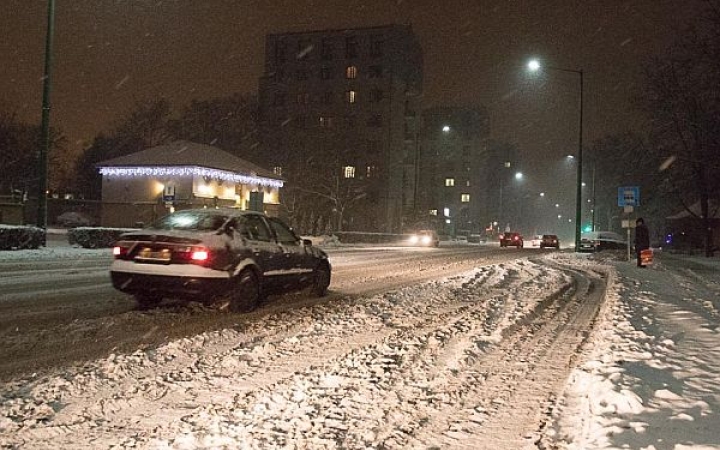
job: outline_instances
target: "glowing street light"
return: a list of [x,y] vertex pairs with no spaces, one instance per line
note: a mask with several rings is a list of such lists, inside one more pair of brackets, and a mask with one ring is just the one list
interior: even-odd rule
[[[582,152],[583,130],[583,71],[581,70],[563,68],[547,66],[545,67],[549,70],[572,73],[579,75],[579,126],[579,133],[577,157],[576,190],[576,207],[575,230],[575,249],[580,249],[581,229],[581,214],[582,208],[581,204],[582,174]],[[528,69],[532,72],[536,72],[542,69],[539,59],[534,59],[528,62]]]

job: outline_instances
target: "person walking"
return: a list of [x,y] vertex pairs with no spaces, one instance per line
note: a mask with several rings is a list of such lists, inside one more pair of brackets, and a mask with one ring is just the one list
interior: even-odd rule
[[646,267],[642,262],[641,254],[643,250],[649,249],[650,245],[649,230],[642,217],[636,220],[635,235],[635,241],[634,241],[638,267]]

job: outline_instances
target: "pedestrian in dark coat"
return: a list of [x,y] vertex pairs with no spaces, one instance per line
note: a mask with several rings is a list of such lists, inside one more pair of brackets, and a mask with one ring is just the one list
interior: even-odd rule
[[634,241],[637,258],[637,267],[646,267],[642,264],[641,255],[641,251],[650,248],[649,230],[642,217],[636,220],[635,235],[635,241]]

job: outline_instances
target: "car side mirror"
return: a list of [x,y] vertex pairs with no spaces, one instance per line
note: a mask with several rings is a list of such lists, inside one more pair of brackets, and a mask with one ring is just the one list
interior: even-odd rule
[[302,242],[304,246],[311,246],[313,245],[311,240],[309,239],[302,239]]

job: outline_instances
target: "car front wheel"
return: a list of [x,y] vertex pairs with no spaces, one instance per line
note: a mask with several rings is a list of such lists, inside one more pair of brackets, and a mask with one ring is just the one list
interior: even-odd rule
[[314,273],[313,283],[311,289],[311,293],[316,296],[321,297],[325,296],[331,280],[331,275],[330,268],[326,264],[322,264],[316,269]]

